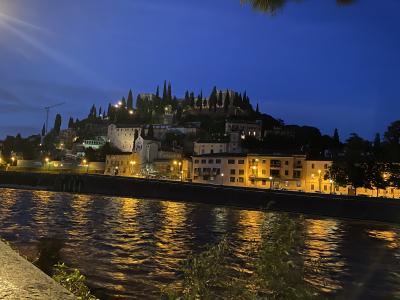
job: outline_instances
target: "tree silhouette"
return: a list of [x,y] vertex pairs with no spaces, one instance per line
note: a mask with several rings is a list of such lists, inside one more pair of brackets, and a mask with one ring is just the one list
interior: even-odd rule
[[[251,5],[253,9],[267,13],[273,15],[280,9],[284,7],[287,3],[292,2],[300,2],[302,1],[292,0],[240,0],[241,5],[242,4],[247,4]],[[332,0],[335,1],[340,6],[352,4],[356,2],[356,0]]]

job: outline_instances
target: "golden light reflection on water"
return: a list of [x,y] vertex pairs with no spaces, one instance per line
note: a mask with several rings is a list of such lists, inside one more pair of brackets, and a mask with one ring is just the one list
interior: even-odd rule
[[368,230],[367,232],[370,237],[381,240],[386,242],[387,247],[391,249],[397,249],[399,248],[399,244],[398,235],[397,233],[393,231],[377,230]]
[[259,241],[261,236],[261,226],[266,216],[263,212],[257,211],[242,210],[237,214],[239,214],[238,223],[238,230],[237,235],[239,239],[246,241]]
[[341,287],[338,280],[331,275],[338,274],[344,271],[345,267],[344,261],[338,260],[332,260],[331,258],[336,256],[341,239],[341,235],[338,229],[339,223],[333,220],[322,220],[308,219],[306,222],[305,255],[309,258],[306,262],[311,268],[314,264],[318,268],[327,270],[308,280],[319,287],[323,291],[328,292],[340,289]]
[[[173,273],[172,269],[178,268],[185,253],[189,252],[190,234],[188,234],[187,221],[187,216],[188,212],[187,205],[183,203],[171,202],[162,201],[161,204],[161,225],[159,229],[156,233],[157,240],[155,258],[164,260],[165,267]],[[187,239],[182,239],[181,235],[187,235]],[[159,269],[157,273],[162,272]]]

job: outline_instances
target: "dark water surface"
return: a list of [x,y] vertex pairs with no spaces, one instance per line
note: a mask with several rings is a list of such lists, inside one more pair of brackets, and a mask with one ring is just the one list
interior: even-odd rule
[[[260,231],[263,221],[279,214],[187,203],[97,196],[77,195],[39,191],[28,191],[8,189],[0,189],[0,235],[31,260],[36,259],[44,238],[61,241],[59,259],[71,266],[78,268],[86,275],[93,290],[104,298],[136,299],[159,298],[159,288],[178,279],[180,266],[189,253],[201,251],[206,243],[217,243],[226,234],[234,247],[236,260],[243,268],[249,259],[247,254],[254,242],[260,241]],[[306,230],[304,260],[321,259],[321,275],[310,280],[330,297],[344,299],[391,299],[400,289],[400,282],[397,276],[400,272],[399,227],[393,225],[344,220],[308,218],[305,223]]]

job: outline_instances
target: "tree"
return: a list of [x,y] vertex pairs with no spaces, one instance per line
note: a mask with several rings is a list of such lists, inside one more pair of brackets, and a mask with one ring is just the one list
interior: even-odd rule
[[127,105],[125,97],[124,96],[121,100],[121,107],[122,109],[126,109]]
[[192,91],[190,94],[190,105],[193,109],[195,106],[195,99],[194,94]]
[[202,96],[200,93],[197,98],[196,105],[200,110],[201,110],[203,106],[203,101]]
[[167,84],[165,79],[163,89],[163,94],[162,99],[164,103],[167,102],[168,95],[167,90]]
[[45,127],[45,123],[44,123],[42,128],[41,135],[43,138],[45,136],[46,132]]
[[133,110],[133,94],[131,89],[130,89],[128,94],[127,103],[127,109],[129,110]]
[[160,98],[160,94],[159,85],[157,85],[156,93],[156,97],[159,98]]
[[99,110],[99,117],[102,117],[102,111],[103,113],[102,108],[103,107],[100,107]]
[[259,110],[259,105],[257,102],[256,109],[256,113],[259,114],[260,113]]
[[217,98],[217,90],[215,86],[214,87],[209,98],[209,111],[213,111],[212,110],[216,111],[216,107],[218,99]]
[[357,193],[357,188],[363,187],[370,188],[371,184],[369,175],[370,161],[369,153],[370,147],[369,142],[364,140],[353,132],[350,137],[346,142],[344,157],[335,160],[332,165],[329,171],[330,178],[334,180],[335,183],[341,186],[352,186],[355,190],[356,195]]
[[386,163],[375,161],[376,160],[369,162],[367,165],[367,173],[366,171],[368,184],[367,187],[370,188],[375,188],[377,193],[377,198],[379,195],[379,190],[381,189],[385,189],[389,186],[389,182],[386,177],[386,172],[388,171],[388,167]]
[[90,110],[88,117],[90,119],[95,119],[97,116],[97,111],[95,105],[93,104]]
[[339,129],[335,128],[333,138],[333,142],[335,147],[341,146],[340,145],[340,140],[338,130]]
[[70,117],[68,124],[68,128],[70,129],[74,127],[74,121],[72,117]]
[[168,103],[170,103],[172,100],[172,91],[171,84],[169,81],[168,85],[167,96]]
[[218,95],[217,104],[219,108],[220,106],[220,109],[223,105],[223,98],[222,91],[219,91]]
[[[280,9],[281,9],[290,1],[288,0],[240,0],[241,5],[242,4],[249,4],[251,5],[253,9],[273,15]],[[335,0],[337,4],[338,5],[340,6],[352,4],[357,0]],[[302,2],[300,1],[295,1],[298,2]]]
[[61,115],[59,114],[57,114],[55,118],[54,127],[53,129],[56,134],[59,134],[61,128],[62,120]]
[[228,90],[227,89],[225,98],[224,103],[224,110],[226,114],[229,110],[230,102],[230,95]]

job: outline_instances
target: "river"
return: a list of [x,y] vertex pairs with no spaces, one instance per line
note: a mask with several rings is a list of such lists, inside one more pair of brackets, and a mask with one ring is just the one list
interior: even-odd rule
[[[248,250],[260,240],[261,224],[280,214],[223,207],[217,207],[201,204],[141,199],[110,197],[9,189],[0,189],[0,236],[32,261],[37,259],[40,251],[49,244],[56,249],[53,259],[59,260],[78,269],[87,276],[89,285],[95,293],[103,299],[137,299],[158,298],[160,289],[167,284],[174,284],[179,276],[182,264],[190,253],[198,253],[207,244],[216,243],[226,235],[235,250],[233,256],[245,269],[249,260]],[[397,276],[400,272],[400,262],[399,227],[392,224],[377,223],[349,220],[330,219],[306,216],[303,257],[305,261],[317,259],[321,261],[319,277],[311,279],[324,296],[337,299],[372,299],[393,298],[400,289],[400,283]],[[291,219],[299,217],[292,214]]]

